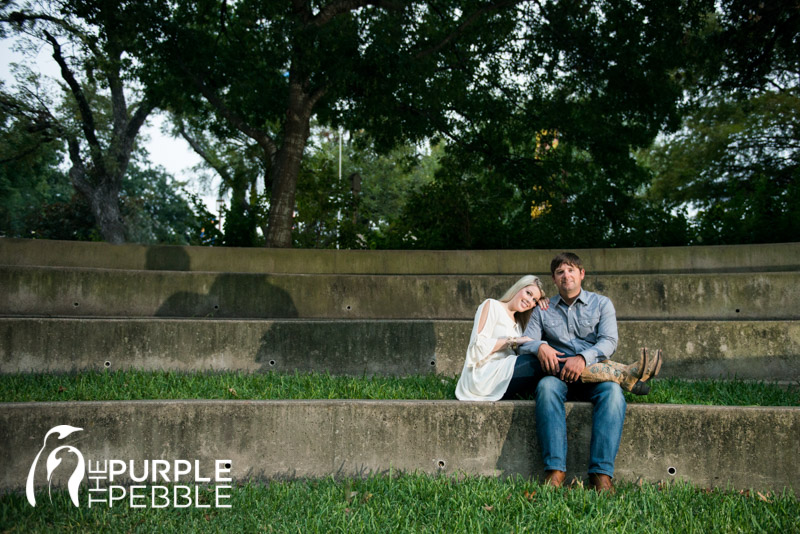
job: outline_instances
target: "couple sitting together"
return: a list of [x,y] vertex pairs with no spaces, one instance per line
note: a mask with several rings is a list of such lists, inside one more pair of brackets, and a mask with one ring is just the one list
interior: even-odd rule
[[650,357],[644,348],[638,361],[628,366],[609,360],[616,348],[618,337],[615,308],[609,298],[581,289],[585,273],[580,257],[571,253],[561,253],[552,260],[550,270],[559,294],[547,300],[540,279],[533,275],[524,276],[498,300],[486,299],[477,310],[465,362],[456,390],[458,400],[483,400],[492,401],[536,394],[536,426],[545,469],[545,483],[559,487],[563,484],[566,472],[567,435],[565,405],[566,400],[590,401],[594,406],[589,468],[589,486],[599,491],[613,491],[614,463],[620,444],[626,408],[622,389],[641,395],[649,393],[648,379],[657,375],[661,366],[661,351]]

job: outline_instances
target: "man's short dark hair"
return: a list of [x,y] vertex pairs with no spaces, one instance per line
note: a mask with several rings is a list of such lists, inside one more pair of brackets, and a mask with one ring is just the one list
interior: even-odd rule
[[581,259],[575,254],[570,252],[563,252],[559,254],[552,260],[550,265],[551,275],[554,275],[556,270],[563,264],[567,264],[576,268],[583,271],[583,267]]

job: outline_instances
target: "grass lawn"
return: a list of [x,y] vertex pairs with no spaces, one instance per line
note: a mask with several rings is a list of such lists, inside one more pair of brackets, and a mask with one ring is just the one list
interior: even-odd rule
[[83,494],[80,508],[75,508],[64,491],[54,492],[52,503],[44,491],[37,498],[39,504],[33,509],[22,494],[8,494],[0,497],[0,532],[295,532],[300,533],[455,532],[459,533],[508,532],[633,533],[671,532],[682,533],[737,532],[800,533],[800,502],[792,493],[774,494],[699,489],[686,484],[652,485],[620,484],[615,496],[600,495],[575,485],[572,489],[554,489],[520,478],[459,477],[402,474],[363,478],[280,481],[245,485],[232,490],[231,508],[135,509],[120,501],[112,509],[101,505],[88,508]]
[[[332,376],[326,373],[262,373],[222,372],[218,373],[158,371],[131,371],[84,372],[73,374],[21,374],[0,376],[0,402],[174,399],[409,399],[435,400],[455,399],[456,378],[434,375],[424,375],[401,378],[393,377],[354,377]],[[800,406],[800,387],[788,387],[767,383],[714,380],[689,381],[673,379],[653,380],[651,393],[646,396],[625,395],[629,403],[657,403],[756,406]]]

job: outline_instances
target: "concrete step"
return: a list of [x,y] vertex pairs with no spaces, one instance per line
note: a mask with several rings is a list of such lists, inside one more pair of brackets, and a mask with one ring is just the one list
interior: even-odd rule
[[[5,318],[0,319],[0,373],[33,372],[66,372],[75,370],[126,369],[195,371],[216,370],[301,372],[316,371],[334,374],[403,376],[433,372],[448,375],[460,374],[472,326],[467,320],[210,320],[163,319]],[[774,381],[800,381],[800,321],[619,321],[620,342],[615,359],[624,362],[636,361],[639,346],[663,349],[666,358],[660,376],[680,378],[732,378]]]
[[[37,453],[44,445],[33,480],[37,487],[46,487],[45,459],[56,446],[70,445],[79,451],[89,467],[119,459],[141,474],[143,462],[158,459],[171,463],[181,459],[200,469],[199,476],[213,476],[216,460],[229,465],[234,483],[253,479],[342,475],[360,476],[392,470],[461,474],[541,476],[543,466],[536,437],[534,403],[529,401],[478,403],[451,401],[383,401],[323,400],[315,401],[177,401],[18,403],[0,405],[0,446],[5,458],[0,474],[0,492],[23,489]],[[616,478],[631,481],[686,480],[701,487],[727,487],[765,491],[800,490],[800,470],[796,469],[800,450],[800,407],[725,407],[665,405],[629,405],[616,466]],[[567,403],[568,447],[568,476],[586,476],[591,422],[591,404]],[[64,462],[54,473],[53,486],[64,486],[75,466],[74,454],[61,453]],[[82,429],[60,441],[54,434],[45,442],[46,433],[58,425],[70,425]],[[117,483],[131,482],[124,474]],[[103,481],[94,485],[108,487]]]
[[[31,265],[122,269],[270,273],[341,274],[506,274],[549,273],[549,262],[560,250],[422,251],[300,250],[284,249],[115,245],[100,243],[0,238],[0,263],[8,265]],[[800,271],[800,243],[652,248],[592,249],[573,250],[582,258],[588,273],[660,273]]]
[[[487,297],[499,297],[518,277],[507,275],[330,275],[217,273],[4,266],[0,268],[0,315],[151,317],[412,319],[472,319],[478,305]],[[636,274],[587,276],[583,287],[607,295],[614,301],[619,319],[704,319],[731,320],[800,319],[800,276],[799,272],[700,274]],[[544,286],[551,295],[556,289],[548,279]]]

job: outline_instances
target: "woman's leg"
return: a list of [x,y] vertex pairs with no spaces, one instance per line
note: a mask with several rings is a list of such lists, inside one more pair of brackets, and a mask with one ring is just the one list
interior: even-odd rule
[[537,384],[540,378],[544,376],[538,358],[532,354],[524,354],[518,356],[516,362],[512,378],[504,395],[501,400],[507,400],[515,398],[532,396],[536,389]]

